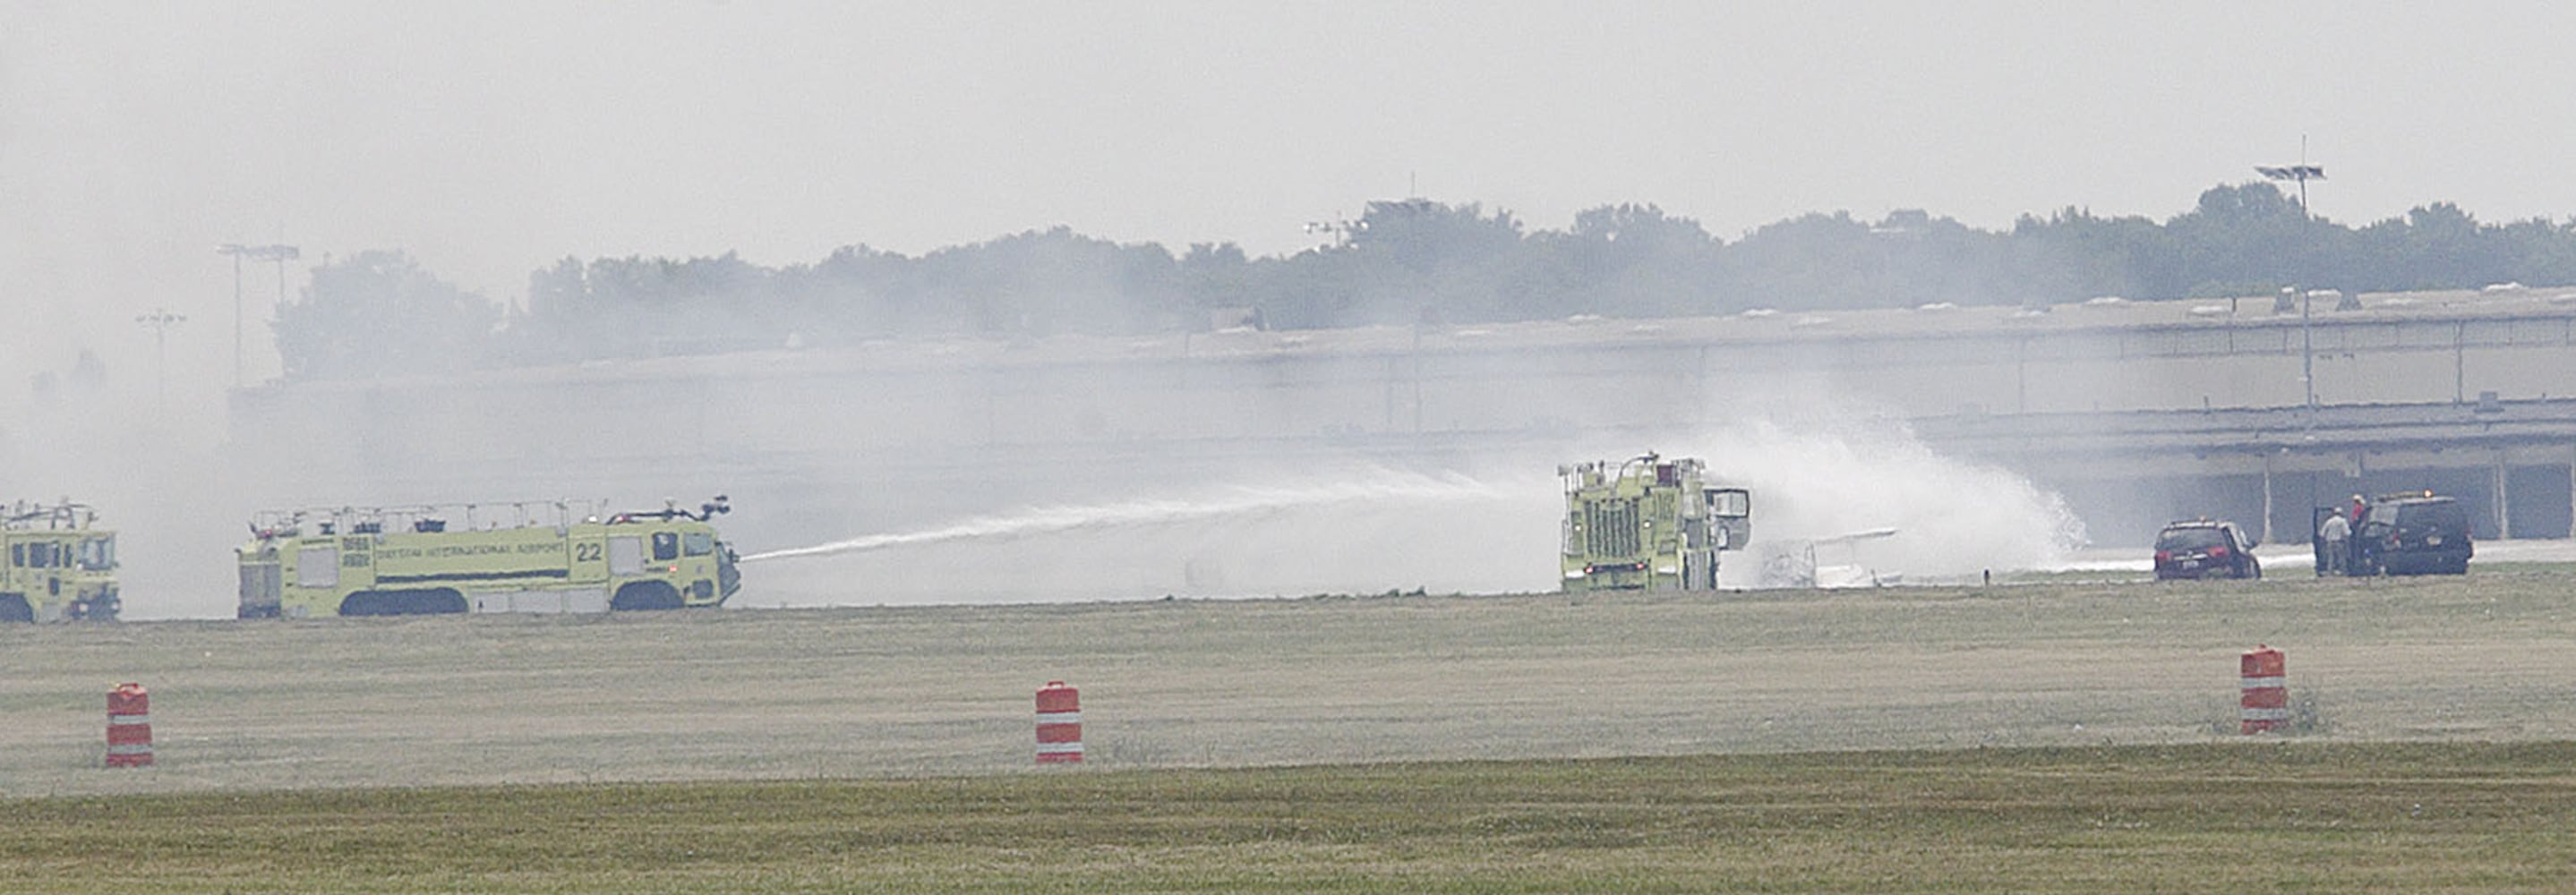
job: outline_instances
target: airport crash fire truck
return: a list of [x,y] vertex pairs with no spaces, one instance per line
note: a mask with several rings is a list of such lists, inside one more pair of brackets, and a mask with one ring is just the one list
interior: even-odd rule
[[1751,539],[1750,496],[1745,489],[1711,487],[1704,482],[1704,465],[1697,459],[1663,459],[1649,453],[1614,466],[1599,461],[1558,468],[1566,496],[1566,514],[1562,522],[1562,587],[1568,593],[1614,590],[1712,590],[1718,587],[1719,552],[1743,549]]
[[96,512],[88,506],[66,502],[46,506],[22,502],[0,507],[0,550],[6,550],[5,567],[0,567],[0,622],[47,622],[115,619],[121,610],[114,531],[96,527]]
[[579,505],[569,502],[269,511],[254,516],[251,540],[238,549],[241,618],[510,612],[559,613],[718,607],[738,590],[737,556],[709,522],[730,507],[721,494],[693,513],[668,502],[661,511],[604,513],[605,502]]

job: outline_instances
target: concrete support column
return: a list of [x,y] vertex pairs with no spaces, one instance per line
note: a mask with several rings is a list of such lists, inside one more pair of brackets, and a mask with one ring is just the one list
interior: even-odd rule
[[2263,495],[2263,515],[2260,541],[2267,544],[2278,543],[2274,533],[2275,500],[2274,487],[2273,465],[2274,454],[2265,454],[2262,471]]
[[2509,466],[2505,450],[2497,450],[2492,473],[2496,530],[2500,539],[2512,539],[2509,491]]

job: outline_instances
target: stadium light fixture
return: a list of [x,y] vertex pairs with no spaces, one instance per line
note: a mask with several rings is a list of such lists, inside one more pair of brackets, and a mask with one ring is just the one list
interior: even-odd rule
[[156,357],[155,371],[156,387],[156,414],[166,416],[166,333],[169,328],[185,321],[187,317],[157,308],[151,312],[136,316],[137,323],[153,331],[155,339]]
[[2302,136],[2301,163],[2291,166],[2256,166],[2255,170],[2266,178],[2276,181],[2295,181],[2298,185],[2300,206],[2303,216],[2313,216],[2308,203],[2306,184],[2311,179],[2327,179],[2322,166],[2308,164],[2305,160],[2306,152],[2306,138]]

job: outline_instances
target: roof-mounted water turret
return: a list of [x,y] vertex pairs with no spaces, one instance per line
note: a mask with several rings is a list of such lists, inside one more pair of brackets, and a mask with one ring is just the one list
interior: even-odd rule
[[22,501],[7,504],[4,512],[0,512],[0,526],[10,530],[73,530],[89,528],[97,522],[97,510],[87,505],[70,502],[68,498],[53,504],[45,504]]
[[381,534],[389,532],[437,533],[449,531],[452,524],[466,531],[541,527],[561,530],[578,522],[600,522],[609,501],[564,499],[549,501],[516,501],[420,505],[316,507],[258,511],[250,522],[251,535],[261,539],[288,538],[311,534]]
[[702,522],[710,521],[714,516],[730,513],[729,499],[726,495],[718,494],[709,501],[702,503],[697,513],[678,508],[676,498],[666,498],[664,509],[652,511],[622,512],[608,519],[609,524],[619,524],[651,519],[666,521],[674,519],[687,519]]

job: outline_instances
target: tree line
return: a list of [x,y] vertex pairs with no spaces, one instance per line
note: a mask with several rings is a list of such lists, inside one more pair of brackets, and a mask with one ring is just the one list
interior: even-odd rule
[[1333,242],[1287,255],[1251,257],[1235,244],[1194,244],[1178,254],[1156,243],[1116,244],[1057,227],[909,256],[856,244],[813,262],[769,269],[727,254],[693,258],[568,258],[531,274],[524,307],[512,308],[444,282],[400,251],[369,251],[317,267],[299,299],[281,308],[273,327],[288,379],[352,378],[426,371],[852,343],[869,339],[939,334],[1023,338],[1060,334],[1138,334],[1253,326],[1271,329],[1487,323],[1568,318],[1726,315],[1761,308],[1789,311],[1910,307],[1935,303],[2039,306],[2113,295],[2148,300],[2269,293],[2283,287],[2381,291],[2474,287],[2500,282],[2576,284],[2576,220],[2484,223],[2447,201],[2355,228],[2311,215],[2269,182],[2209,188],[2193,208],[2160,223],[2142,216],[2100,217],[2072,207],[1991,232],[1911,209],[1868,222],[1845,213],[1807,215],[1766,225],[1730,243],[1653,205],[1608,205],[1579,213],[1567,230],[1530,230],[1508,211],[1418,199],[1370,202],[1361,218],[1329,228]]

